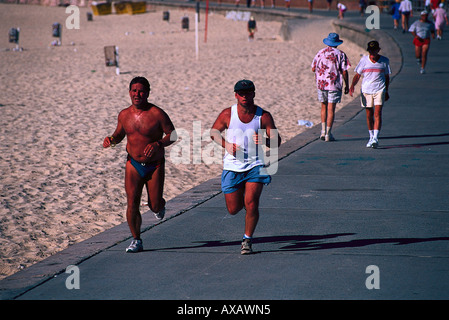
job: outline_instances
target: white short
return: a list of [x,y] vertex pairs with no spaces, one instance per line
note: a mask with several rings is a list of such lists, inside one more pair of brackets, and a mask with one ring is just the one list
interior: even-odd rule
[[321,102],[327,103],[328,102],[333,103],[337,103],[341,102],[342,92],[343,91],[333,91],[323,90],[317,89],[318,99]]
[[376,105],[383,105],[383,104],[385,100],[385,90],[383,90],[372,94],[362,93],[361,96],[361,106],[365,108],[372,108]]

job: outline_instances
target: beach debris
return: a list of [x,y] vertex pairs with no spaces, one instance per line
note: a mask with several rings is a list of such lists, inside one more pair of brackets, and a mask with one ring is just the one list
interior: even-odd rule
[[61,35],[61,24],[56,22],[52,24],[52,36],[54,37],[58,37],[58,39]]
[[54,46],[60,46],[62,43],[62,27],[60,23],[56,22],[52,24],[52,36],[60,39],[53,41],[52,41],[51,45]]
[[187,17],[186,15],[182,17],[181,24],[183,30],[188,31],[189,29],[189,20],[188,15]]
[[298,125],[307,127],[308,128],[314,127],[313,126],[313,122],[312,122],[308,120],[298,120]]
[[118,75],[120,74],[119,63],[118,46],[106,46],[104,47],[105,59],[105,63],[107,67],[114,66],[116,67],[116,74]]
[[106,46],[104,47],[105,59],[105,63],[107,67],[112,66],[116,66],[116,61],[115,46]]
[[20,28],[10,28],[9,33],[9,41],[10,43],[14,43],[18,44],[19,42],[19,40]]
[[163,21],[165,21],[169,22],[170,16],[170,12],[168,11],[163,11]]
[[23,47],[19,47],[19,42],[20,28],[11,28],[9,31],[8,36],[9,34],[9,42],[11,43],[15,43],[16,45],[16,47],[11,50],[14,51],[23,51]]

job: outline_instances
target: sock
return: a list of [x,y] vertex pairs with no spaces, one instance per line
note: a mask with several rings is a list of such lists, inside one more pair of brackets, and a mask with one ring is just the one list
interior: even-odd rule
[[248,236],[245,234],[244,233],[243,239],[252,239],[252,237]]
[[374,136],[374,130],[369,130],[370,138],[371,140]]
[[323,122],[321,124],[322,127],[321,132],[324,133],[326,132],[326,124],[327,123]]
[[332,127],[327,127],[326,130],[326,135],[330,135],[330,134]]
[[376,139],[378,139],[378,135],[380,130],[373,130],[373,135],[374,133],[373,137]]

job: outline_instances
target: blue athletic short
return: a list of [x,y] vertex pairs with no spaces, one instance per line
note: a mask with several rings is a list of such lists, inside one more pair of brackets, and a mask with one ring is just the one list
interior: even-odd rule
[[143,179],[149,178],[152,173],[158,168],[160,167],[161,163],[160,161],[151,162],[147,163],[141,163],[132,158],[128,153],[127,161],[131,163]]
[[261,173],[260,171],[263,166],[257,166],[245,172],[236,172],[227,170],[223,170],[222,177],[222,181],[221,186],[223,193],[228,194],[236,191],[242,187],[243,183],[250,182],[255,182],[262,183],[268,185],[271,181],[271,175]]

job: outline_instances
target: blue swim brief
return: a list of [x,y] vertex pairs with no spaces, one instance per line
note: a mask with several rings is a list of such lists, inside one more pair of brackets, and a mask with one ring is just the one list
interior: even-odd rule
[[160,167],[161,163],[160,161],[159,161],[144,163],[139,162],[134,159],[129,155],[128,156],[127,160],[132,164],[139,174],[143,179],[149,178],[149,177],[156,169]]
[[255,182],[262,183],[268,185],[271,181],[271,177],[270,175],[259,172],[265,168],[262,166],[257,166],[245,172],[236,172],[227,170],[223,170],[221,187],[224,194],[226,194],[234,192],[241,188],[244,183],[249,182]]

